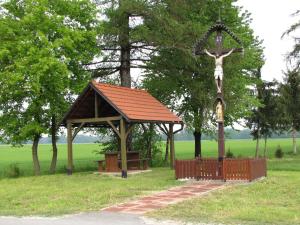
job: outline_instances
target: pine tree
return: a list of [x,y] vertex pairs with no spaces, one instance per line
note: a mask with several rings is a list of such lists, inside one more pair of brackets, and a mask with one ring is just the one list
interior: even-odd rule
[[293,69],[295,70],[288,70],[285,74],[284,81],[280,88],[281,99],[281,103],[283,106],[284,112],[284,116],[282,119],[282,125],[283,129],[291,129],[293,141],[293,151],[295,155],[297,152],[296,139],[296,135],[297,131],[300,131],[300,111],[299,113],[300,105],[300,74],[298,69]]

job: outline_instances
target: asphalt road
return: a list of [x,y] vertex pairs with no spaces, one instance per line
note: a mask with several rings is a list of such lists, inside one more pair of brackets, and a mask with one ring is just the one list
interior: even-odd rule
[[106,212],[101,212],[99,213],[85,213],[60,217],[0,217],[0,225],[142,225],[149,224],[144,221],[141,217],[137,215]]

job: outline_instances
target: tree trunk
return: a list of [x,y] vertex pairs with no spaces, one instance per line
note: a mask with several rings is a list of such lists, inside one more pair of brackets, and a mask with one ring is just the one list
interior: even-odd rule
[[55,173],[57,161],[57,146],[56,141],[57,143],[56,130],[56,117],[53,115],[51,119],[51,133],[52,149],[53,153],[52,155],[52,159],[50,167],[50,172],[51,174]]
[[[120,72],[121,86],[130,87],[131,87],[131,83],[130,64],[130,55],[131,47],[129,37],[129,33],[130,29],[129,24],[129,16],[126,12],[121,16],[123,17],[122,24],[120,24],[123,29],[120,29],[119,40],[120,45],[121,49],[120,62]],[[120,7],[123,1],[120,0]]]
[[296,130],[294,127],[292,131],[293,145],[293,153],[296,154],[297,154],[297,150],[296,139]]
[[265,137],[264,140],[265,141],[264,146],[264,157],[266,157],[267,147],[267,137]]
[[170,140],[168,136],[167,135],[166,146],[165,157],[164,161],[167,162],[169,157],[169,144]]
[[257,136],[256,145],[255,158],[259,157],[258,156],[259,150],[259,146],[260,132],[260,128],[259,123],[258,121],[257,132]]
[[256,143],[256,147],[255,158],[258,158],[259,146],[259,138],[257,138]]
[[195,150],[195,157],[201,157],[202,153],[201,139],[202,133],[198,131],[194,131],[194,133],[192,134],[194,134]]
[[34,171],[35,175],[40,175],[40,166],[38,156],[38,144],[40,139],[40,135],[35,135],[33,140],[32,151],[33,163],[34,167]]
[[[122,29],[119,35],[119,40],[121,49],[120,62],[120,74],[121,86],[127,87],[131,87],[131,83],[130,64],[130,54],[131,50],[129,36],[129,29],[130,31],[129,22],[129,15],[125,13],[124,12],[122,24],[123,30]],[[131,151],[133,147],[132,146],[132,132],[130,132],[127,137],[126,144],[127,151]],[[120,1],[120,6],[122,3],[122,1]]]

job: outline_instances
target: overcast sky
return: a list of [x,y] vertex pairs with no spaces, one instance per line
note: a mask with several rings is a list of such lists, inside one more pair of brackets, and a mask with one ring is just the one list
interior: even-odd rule
[[[253,21],[251,25],[255,33],[259,38],[264,40],[263,45],[265,47],[264,54],[266,59],[265,64],[262,69],[262,78],[266,80],[270,80],[274,79],[282,80],[282,70],[285,70],[286,66],[284,58],[288,51],[292,49],[293,43],[293,39],[285,37],[284,39],[281,39],[282,34],[294,23],[298,20],[300,20],[300,16],[296,17],[291,16],[296,10],[300,10],[300,0],[238,0],[238,5],[242,6],[252,14]],[[297,35],[300,36],[300,32],[297,32]]]

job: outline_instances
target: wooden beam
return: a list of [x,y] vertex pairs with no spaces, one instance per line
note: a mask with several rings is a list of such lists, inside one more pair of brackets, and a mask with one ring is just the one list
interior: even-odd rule
[[85,124],[86,123],[81,123],[79,127],[76,128],[72,136],[72,140],[73,142],[75,138],[79,132]]
[[125,136],[126,134],[126,140],[129,134],[132,130],[134,126],[134,124],[130,124],[130,125],[127,130]]
[[183,130],[184,126],[184,125],[185,124],[181,123],[181,128],[175,131],[174,130],[174,134],[175,134]]
[[67,125],[67,137],[68,149],[67,154],[68,152],[68,160],[67,171],[68,175],[71,175],[73,171],[73,157],[72,140],[72,123],[68,122]]
[[162,125],[158,124],[157,125],[162,132],[167,136],[169,136],[169,132],[162,127],[160,126]]
[[105,117],[95,118],[91,118],[75,119],[70,119],[66,122],[75,123],[88,123],[103,122],[119,120],[123,119],[122,118],[121,116],[117,116],[113,117]]
[[111,121],[107,121],[107,122],[118,136],[119,136],[120,139],[121,137],[121,135],[119,131],[118,130]]
[[94,95],[95,97],[95,118],[98,118],[99,114],[98,116],[98,95],[95,91]]
[[171,169],[174,169],[175,157],[175,153],[174,138],[173,128],[174,124],[169,124],[169,128],[170,142],[170,165]]
[[121,154],[121,165],[122,175],[121,173],[122,178],[127,178],[127,161],[126,140],[126,128],[124,119],[121,119],[120,122],[120,130]]

